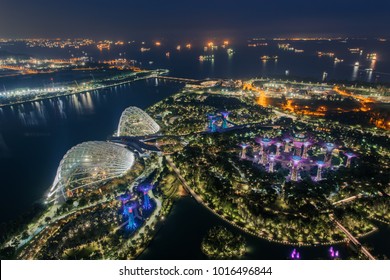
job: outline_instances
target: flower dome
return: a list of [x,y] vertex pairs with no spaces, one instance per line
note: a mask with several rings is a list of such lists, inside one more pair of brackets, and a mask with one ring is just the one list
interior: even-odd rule
[[120,177],[130,170],[134,163],[134,154],[123,146],[109,142],[97,141],[85,142],[75,146],[68,151],[62,159],[58,168],[57,173],[49,193],[49,200],[54,200],[62,197],[66,199],[71,196],[76,192],[84,191],[82,189],[95,187],[114,178]]

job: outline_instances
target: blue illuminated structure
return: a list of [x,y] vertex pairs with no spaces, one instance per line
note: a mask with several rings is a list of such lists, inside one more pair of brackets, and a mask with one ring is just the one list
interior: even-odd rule
[[[229,128],[229,122],[231,125],[235,125],[229,121],[228,118],[228,117],[230,113],[225,111],[220,113],[220,115],[208,114],[207,113],[208,123],[208,128],[210,132],[215,132],[219,129],[218,128],[222,129],[226,129]],[[220,127],[217,126],[217,122],[220,122],[218,121],[222,121],[222,123]]]
[[124,194],[120,195],[117,199],[122,202],[122,206],[125,207],[125,204],[131,199],[131,195],[129,191],[126,191]]
[[211,130],[214,124],[215,115],[211,114],[208,114],[207,116],[209,121],[208,128]]
[[211,132],[216,132],[217,128],[216,123],[216,119],[213,119],[212,121]]
[[135,202],[130,202],[125,205],[125,209],[126,215],[124,216],[128,216],[128,223],[127,228],[133,230],[137,228],[137,224],[136,224],[134,215],[134,211],[137,207],[137,203]]
[[222,118],[222,129],[224,129],[228,128],[228,118],[229,112],[221,112]]
[[142,208],[145,210],[151,209],[152,207],[148,193],[153,187],[152,185],[144,185],[139,187],[139,190],[143,192],[143,203]]

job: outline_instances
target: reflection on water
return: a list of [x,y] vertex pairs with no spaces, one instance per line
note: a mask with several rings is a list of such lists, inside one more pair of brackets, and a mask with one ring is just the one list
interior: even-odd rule
[[274,60],[274,73],[277,73],[278,69],[278,59]]
[[[95,103],[100,103],[99,93],[92,93],[88,92],[82,94],[50,99],[23,104],[15,106],[0,108],[0,116],[11,117],[15,117],[19,120],[19,124],[25,127],[34,127],[45,126],[49,123],[47,122],[55,120],[52,115],[59,119],[64,120],[68,118],[67,113],[71,112],[81,116],[94,114]],[[1,118],[0,123],[1,125]]]
[[214,76],[215,72],[215,61],[213,58],[210,62],[210,76]]
[[356,81],[358,76],[359,66],[360,65],[354,65],[353,68],[353,70],[351,78],[352,81]]
[[65,119],[67,118],[65,108],[64,103],[62,99],[58,99],[51,102],[51,103],[54,109],[57,109],[58,114],[59,112],[59,117],[64,120]]
[[375,70],[376,62],[376,60],[371,60],[370,67],[371,69]]
[[10,156],[10,152],[8,147],[6,143],[2,134],[0,132],[0,158],[6,158]]
[[77,95],[72,95],[70,101],[71,109],[78,113],[80,115],[83,111],[83,106],[81,102],[80,101],[80,97]]
[[371,82],[372,81],[373,69],[368,69],[367,74],[367,82]]
[[370,67],[371,68],[367,69],[367,82],[372,82],[373,72],[375,71],[376,65],[376,60],[371,60]]
[[85,99],[85,102],[84,107],[88,109],[91,112],[89,113],[93,113],[94,106],[91,94],[92,93],[88,92],[84,95]]

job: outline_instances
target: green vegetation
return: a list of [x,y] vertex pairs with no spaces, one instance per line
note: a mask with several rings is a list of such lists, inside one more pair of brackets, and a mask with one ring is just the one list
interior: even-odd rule
[[204,131],[207,124],[207,114],[213,113],[217,113],[223,110],[227,110],[230,112],[229,119],[233,122],[237,124],[255,123],[262,122],[271,117],[270,113],[266,109],[262,109],[254,103],[252,97],[248,95],[228,96],[222,94],[219,90],[204,92],[195,92],[185,88],[184,90],[149,108],[147,111],[164,129],[163,130],[166,135],[185,135],[197,132]]
[[214,227],[208,231],[207,235],[204,238],[201,245],[202,252],[210,258],[213,259],[234,259],[242,257],[246,251],[246,244],[245,240],[243,236],[234,234],[230,231],[225,228],[220,226],[221,227]]
[[[282,243],[306,245],[319,244],[327,244],[345,240],[346,236],[333,222],[330,214],[335,213],[337,219],[344,223],[346,228],[355,236],[362,236],[376,229],[371,218],[381,221],[386,221],[386,207],[368,198],[373,203],[358,210],[354,209],[357,200],[345,205],[341,203],[335,207],[332,203],[358,194],[374,196],[388,192],[389,186],[387,176],[389,155],[388,140],[386,136],[349,127],[341,128],[338,124],[328,120],[303,117],[291,122],[276,118],[272,110],[257,105],[252,95],[245,92],[230,92],[226,95],[218,87],[207,91],[203,90],[195,91],[186,89],[171,97],[158,103],[149,109],[149,113],[159,121],[164,133],[172,135],[183,135],[179,138],[165,139],[168,149],[161,148],[170,155],[183,177],[205,204],[226,220],[257,236]],[[259,146],[254,140],[257,135],[265,135],[270,138],[280,137],[291,131],[294,127],[298,127],[320,141],[338,143],[343,147],[351,147],[359,153],[359,159],[354,161],[352,168],[345,168],[345,157],[342,151],[334,151],[332,165],[336,168],[323,170],[324,181],[319,182],[313,181],[317,167],[301,172],[301,180],[297,182],[285,181],[290,169],[276,165],[274,173],[270,173],[260,166],[239,158],[239,143],[246,143],[250,145],[249,151],[254,150]],[[229,120],[237,124],[248,124],[246,127],[221,133],[204,133],[207,129],[207,113],[230,111]],[[319,147],[315,147],[310,151],[312,158],[322,160],[323,153]],[[376,209],[376,215],[369,214],[369,209]],[[372,178],[377,178],[375,185],[371,184]],[[275,125],[274,129],[268,125]]]

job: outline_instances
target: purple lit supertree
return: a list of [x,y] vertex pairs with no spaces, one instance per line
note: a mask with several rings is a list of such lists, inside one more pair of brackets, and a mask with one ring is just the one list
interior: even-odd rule
[[289,153],[290,151],[290,145],[291,139],[287,137],[283,139],[284,144],[285,142],[284,151],[285,153]]
[[310,147],[312,143],[308,141],[307,141],[303,143],[304,148],[303,150],[302,157],[304,158],[308,158],[308,153],[309,147]]
[[260,142],[262,150],[262,153],[261,164],[265,165],[267,164],[268,156],[268,149],[271,144],[272,144],[272,140],[268,138],[262,138]]
[[142,193],[143,191],[143,203],[142,208],[145,210],[151,209],[152,207],[148,193],[153,187],[152,185],[143,185],[139,187],[139,189]]
[[240,157],[242,159],[246,159],[246,150],[249,145],[244,143],[243,143],[239,145],[242,149]]
[[322,179],[322,169],[325,164],[323,161],[317,161],[316,163],[318,167],[317,171],[316,180],[317,181],[321,181]]
[[228,128],[228,118],[229,112],[221,112],[222,118],[222,129],[224,129]]
[[347,161],[345,166],[348,167],[350,167],[352,158],[357,156],[355,154],[351,152],[348,152],[344,154],[347,156]]
[[329,164],[330,166],[332,158],[332,153],[335,148],[335,145],[332,143],[327,143],[325,144],[326,152],[324,160],[325,164]]
[[125,205],[126,212],[126,216],[128,216],[128,223],[127,228],[130,229],[134,230],[137,226],[136,221],[135,223],[134,211],[138,206],[139,205],[135,202],[130,202]]
[[[250,156],[244,151],[245,148],[241,146],[243,150],[240,155],[240,159],[251,160],[253,165],[263,165],[268,172],[275,172],[275,170],[279,168],[283,170],[289,169],[289,174],[287,178],[291,181],[297,181],[301,180],[301,171],[310,172],[317,167],[317,174],[311,179],[318,182],[323,180],[322,173],[324,169],[330,168],[335,171],[339,166],[333,167],[331,165],[333,151],[339,148],[337,144],[322,142],[318,143],[319,140],[315,137],[310,135],[305,132],[297,132],[299,133],[286,134],[282,137],[268,138],[268,135],[259,135],[254,140],[259,146],[255,145]],[[314,145],[318,145],[322,148],[322,152],[326,150],[324,158],[318,161],[318,156],[310,153]],[[351,163],[351,159],[357,156],[350,152],[345,154],[348,159],[345,167],[349,167]],[[277,161],[278,165],[275,164]]]
[[303,148],[305,141],[306,143],[308,138],[307,134],[301,131],[295,132],[297,131],[294,131],[293,136],[293,144],[295,151],[295,155],[300,156],[302,156],[302,146]]
[[292,163],[291,180],[294,181],[298,181],[298,171],[299,165],[302,159],[300,156],[296,156],[296,155],[292,157]]
[[256,137],[255,140],[255,142],[259,144],[261,148],[260,147],[260,152],[256,153],[258,154],[254,156],[256,156],[256,161],[257,163],[261,163],[262,160],[263,148],[262,142],[261,144],[263,138],[259,137]]
[[295,154],[296,156],[300,156],[301,158],[302,154],[302,150],[303,142],[295,141],[294,139],[293,144],[295,150]]
[[274,171],[274,165],[276,156],[274,154],[270,154],[269,157],[269,172],[273,173]]
[[278,141],[275,145],[276,145],[276,156],[280,156],[280,151],[281,153],[280,149],[282,145],[282,143]]

